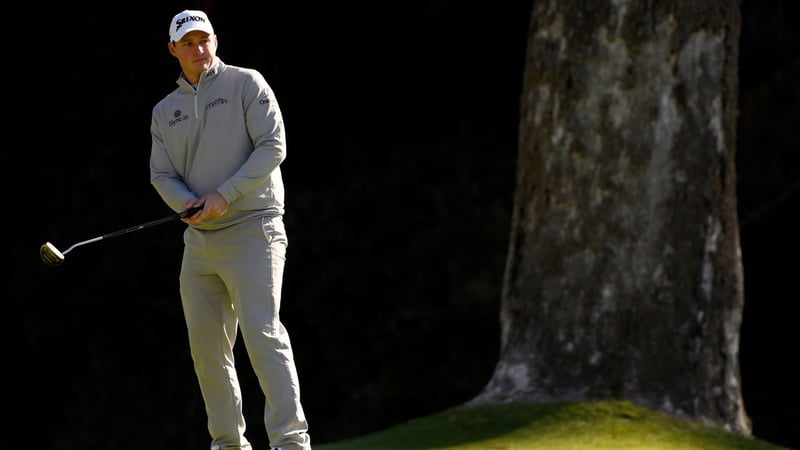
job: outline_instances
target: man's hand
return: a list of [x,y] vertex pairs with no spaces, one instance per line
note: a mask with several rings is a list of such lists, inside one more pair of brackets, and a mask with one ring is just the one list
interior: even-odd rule
[[187,224],[198,224],[202,222],[206,219],[221,216],[227,211],[228,205],[227,201],[216,190],[198,199],[187,202],[184,206],[185,210],[194,207],[202,207],[202,210],[196,213],[193,216],[180,219]]

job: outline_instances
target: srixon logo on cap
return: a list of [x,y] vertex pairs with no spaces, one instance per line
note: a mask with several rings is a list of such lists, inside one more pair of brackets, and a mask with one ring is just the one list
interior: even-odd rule
[[200,16],[187,16],[185,17],[180,19],[176,21],[176,32],[179,31],[182,26],[188,22],[194,21],[206,23],[206,19]]

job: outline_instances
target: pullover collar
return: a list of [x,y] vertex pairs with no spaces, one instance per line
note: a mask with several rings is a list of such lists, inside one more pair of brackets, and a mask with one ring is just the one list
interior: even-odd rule
[[[225,65],[219,57],[215,57],[215,61],[213,65],[207,70],[202,73],[198,82],[197,86],[203,84],[205,80],[209,79],[216,76],[223,69]],[[179,87],[184,90],[188,90],[193,92],[196,91],[196,88],[192,86],[181,73],[176,81]]]

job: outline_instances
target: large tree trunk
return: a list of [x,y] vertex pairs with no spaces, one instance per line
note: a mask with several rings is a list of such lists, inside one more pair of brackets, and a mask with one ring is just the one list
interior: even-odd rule
[[470,403],[576,401],[620,397],[646,406],[750,435],[750,427],[741,396],[738,356],[739,334],[743,303],[743,278],[736,211],[735,144],[740,7],[738,0],[656,2],[641,0],[593,1],[535,0],[527,52],[521,112],[517,183],[501,308],[502,346],[500,359],[486,388]]

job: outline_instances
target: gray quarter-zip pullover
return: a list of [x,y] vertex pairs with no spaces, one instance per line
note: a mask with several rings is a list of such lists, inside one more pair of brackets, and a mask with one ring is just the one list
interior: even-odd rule
[[178,87],[153,107],[151,127],[152,143],[150,162],[151,183],[165,202],[175,211],[181,211],[186,201],[217,190],[229,203],[227,213],[193,226],[207,230],[220,229],[254,217],[280,215],[284,214],[284,186],[279,166],[286,157],[286,139],[282,115],[273,91],[259,71],[224,64],[217,56],[213,66],[203,73],[195,89],[181,76],[177,81]]

